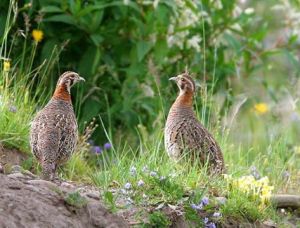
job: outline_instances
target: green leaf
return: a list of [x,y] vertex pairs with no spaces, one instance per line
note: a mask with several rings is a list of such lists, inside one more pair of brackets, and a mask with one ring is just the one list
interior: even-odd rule
[[41,12],[48,13],[60,13],[64,11],[60,8],[56,6],[44,6],[46,7],[42,7]]
[[153,45],[151,42],[143,41],[139,41],[137,44],[137,53],[138,61],[141,62],[149,51],[150,51]]
[[58,14],[60,15],[55,15],[44,19],[43,21],[48,22],[60,22],[73,25],[77,26],[76,20],[70,15],[62,14]]

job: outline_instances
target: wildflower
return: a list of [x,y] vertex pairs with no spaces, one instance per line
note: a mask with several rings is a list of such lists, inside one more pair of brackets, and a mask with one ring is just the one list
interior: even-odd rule
[[99,154],[101,154],[103,151],[101,147],[99,146],[93,146],[93,149],[94,153]]
[[200,50],[200,46],[199,44],[201,40],[201,37],[198,35],[196,35],[191,38],[192,39],[187,40],[187,47],[190,48],[194,48],[198,53]]
[[161,181],[163,181],[167,178],[165,176],[161,176],[159,179]]
[[212,216],[217,218],[222,217],[222,214],[219,212],[214,212]]
[[11,64],[9,60],[4,60],[3,66],[3,70],[4,72],[8,72],[10,70],[11,66]]
[[35,42],[37,42],[37,43],[42,41],[44,35],[43,31],[38,29],[34,29],[32,32],[32,36]]
[[210,221],[209,220],[206,216],[203,220],[203,223],[206,224]]
[[137,184],[139,187],[145,186],[143,185],[145,184],[143,180],[139,180]]
[[250,168],[250,172],[251,174],[256,180],[261,178],[261,176],[259,172],[255,166],[251,166]]
[[203,197],[201,201],[201,203],[204,207],[205,206],[209,204],[209,201],[208,197]]
[[9,107],[9,111],[15,113],[17,112],[17,107],[13,105],[10,105]]
[[146,166],[145,165],[142,169],[142,172],[145,173],[149,171],[148,167]]
[[252,8],[249,8],[245,9],[244,13],[248,15],[253,13],[254,11],[254,9]]
[[130,169],[130,173],[133,177],[134,176],[136,175],[136,169],[133,165]]
[[289,180],[291,175],[286,169],[282,174],[283,179],[285,180]]
[[264,114],[269,111],[269,108],[267,104],[265,103],[258,103],[254,105],[254,109],[257,114]]
[[125,190],[126,188],[127,190],[131,188],[131,184],[129,182],[125,184],[124,186]]
[[104,149],[108,150],[112,148],[112,145],[109,143],[105,143],[104,145]]
[[151,171],[150,174],[150,176],[155,177],[157,176],[157,173],[153,171]]
[[195,210],[199,210],[203,209],[203,205],[201,204],[197,205],[193,203],[192,205],[191,203],[191,208]]
[[212,222],[208,224],[207,223],[205,227],[210,228],[216,228],[216,227],[215,223]]

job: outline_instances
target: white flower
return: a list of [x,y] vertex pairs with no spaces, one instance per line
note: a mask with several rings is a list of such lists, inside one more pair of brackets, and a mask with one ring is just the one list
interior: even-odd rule
[[198,35],[193,36],[191,39],[190,38],[187,42],[187,47],[190,48],[194,48],[198,53],[200,50],[200,46],[199,44],[201,40],[201,37]]
[[137,184],[139,187],[144,186],[144,184],[145,184],[143,180],[139,180]]
[[134,176],[136,175],[136,169],[133,165],[130,169],[130,173],[133,177]]
[[131,0],[123,0],[124,5],[129,5],[130,1]]
[[254,11],[254,9],[252,8],[248,8],[246,9],[245,9],[244,13],[250,15],[248,14],[252,14]]
[[125,184],[124,186],[125,190],[126,188],[127,190],[131,188],[131,184],[129,182]]

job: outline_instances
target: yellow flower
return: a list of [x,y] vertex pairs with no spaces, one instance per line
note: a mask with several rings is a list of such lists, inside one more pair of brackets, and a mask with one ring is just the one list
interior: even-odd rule
[[34,40],[38,43],[39,42],[43,39],[44,34],[42,30],[34,29],[32,32],[32,36]]
[[269,108],[267,104],[265,103],[258,103],[254,105],[254,109],[256,113],[260,114],[264,114],[269,111]]
[[10,70],[11,66],[10,60],[4,60],[3,66],[3,70],[4,72],[8,72]]

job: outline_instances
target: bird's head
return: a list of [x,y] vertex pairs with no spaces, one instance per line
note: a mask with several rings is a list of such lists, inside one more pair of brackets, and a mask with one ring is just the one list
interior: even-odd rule
[[80,81],[85,81],[85,79],[79,76],[80,75],[76,73],[71,71],[68,71],[64,73],[59,77],[57,84],[57,87],[65,87],[70,94],[70,90],[73,85]]
[[190,77],[188,72],[184,72],[184,73],[178,75],[174,77],[171,77],[169,80],[175,81],[180,91],[180,95],[189,93],[192,94],[195,92],[195,83],[191,76]]

